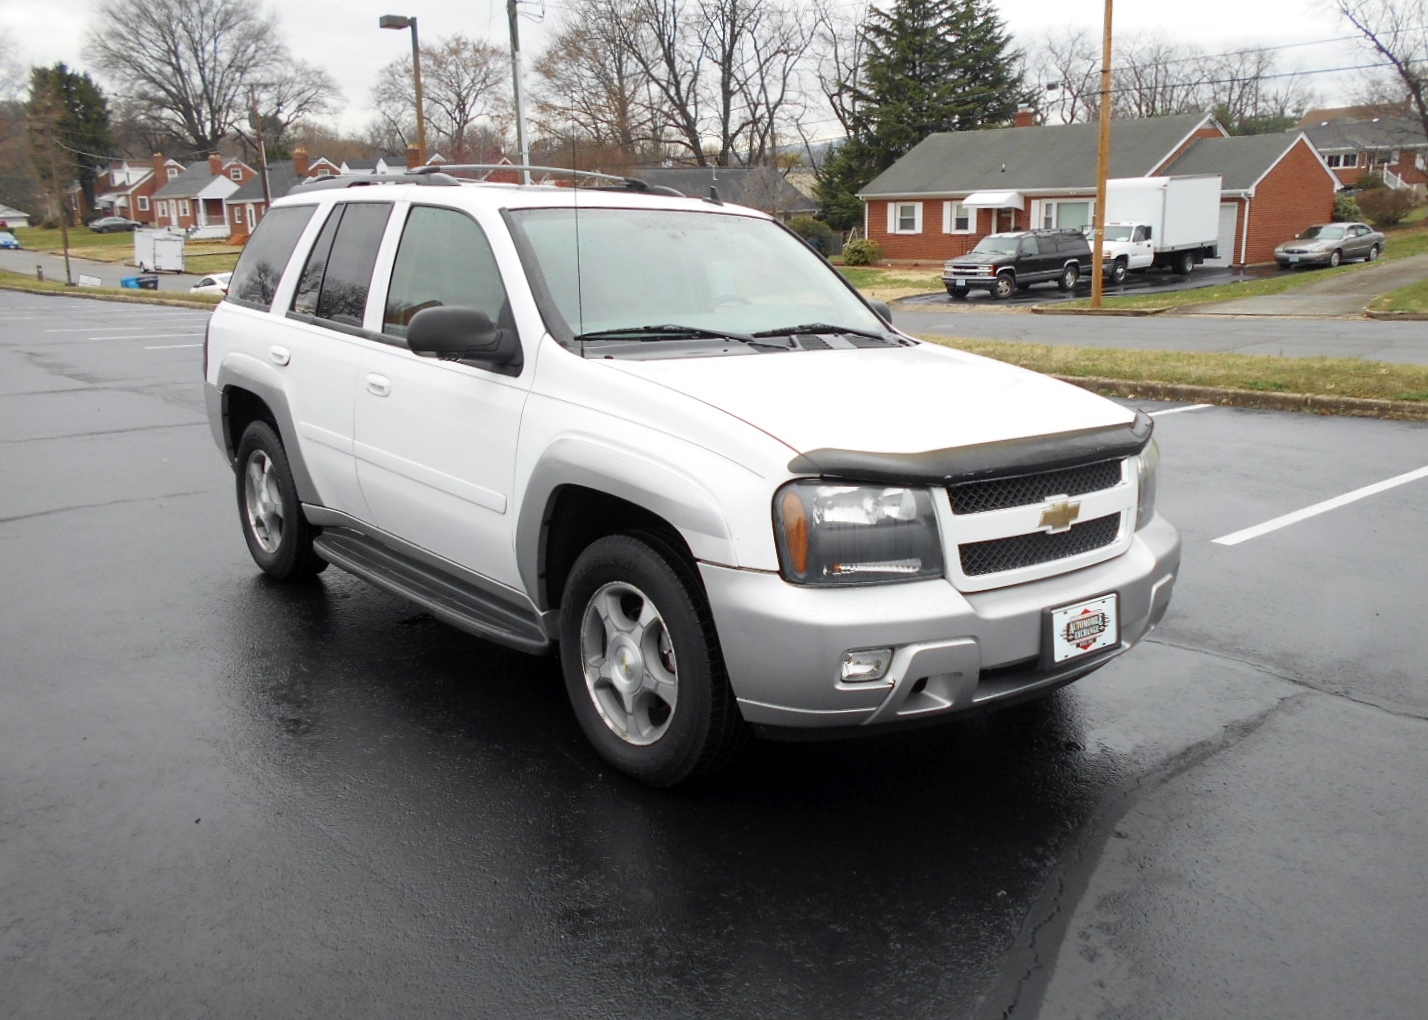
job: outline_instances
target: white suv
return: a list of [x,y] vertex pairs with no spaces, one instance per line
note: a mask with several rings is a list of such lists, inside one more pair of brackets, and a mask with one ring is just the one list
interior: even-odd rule
[[907,338],[799,238],[763,213],[620,182],[612,188],[479,185],[442,174],[328,179],[276,201],[251,238],[208,329],[204,369],[215,441],[234,465],[240,523],[256,564],[278,579],[309,577],[333,563],[481,637],[536,654],[559,650],[573,708],[596,750],[615,767],[652,785],[672,785],[727,764],[751,730],[774,736],[817,728],[848,733],[914,723],[1045,692],[1096,669],[1143,637],[1165,613],[1179,561],[1179,536],[1154,510],[1158,455],[1147,416],[1051,378]]

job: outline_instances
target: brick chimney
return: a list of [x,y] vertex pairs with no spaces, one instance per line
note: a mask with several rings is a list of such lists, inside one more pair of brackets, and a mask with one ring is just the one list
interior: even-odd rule
[[157,182],[156,187],[161,187],[168,181],[167,170],[167,161],[162,153],[154,153],[151,158],[152,162],[152,169],[155,181]]
[[419,149],[413,145],[406,148],[406,168],[411,169],[421,166],[420,154]]
[[300,147],[293,150],[292,157],[293,170],[296,177],[300,180],[305,178],[309,175],[310,167],[309,154],[304,148]]
[[1022,106],[1018,108],[1015,117],[1015,127],[1022,128],[1034,126],[1036,115],[1034,109],[1028,106]]
[[211,174],[214,176],[219,176],[223,175],[223,158],[220,154],[215,152],[208,155],[208,162]]

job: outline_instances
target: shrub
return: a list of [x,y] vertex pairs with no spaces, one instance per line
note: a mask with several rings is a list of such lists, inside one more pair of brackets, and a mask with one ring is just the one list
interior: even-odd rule
[[883,254],[881,247],[874,241],[870,239],[852,239],[845,244],[842,252],[844,264],[851,266],[864,266],[873,264],[882,260]]
[[792,218],[788,224],[791,229],[805,239],[811,246],[824,255],[832,254],[836,246],[835,232],[826,223],[811,216],[803,215]]
[[1397,225],[1417,206],[1418,201],[1413,192],[1407,189],[1397,190],[1385,188],[1378,188],[1359,193],[1356,197],[1357,203],[1364,216],[1376,227],[1384,227]]
[[1357,179],[1354,183],[1354,187],[1360,191],[1376,190],[1386,186],[1384,178],[1381,174],[1370,172],[1366,172]]
[[1364,219],[1364,215],[1356,201],[1352,196],[1340,193],[1336,195],[1332,219],[1336,222],[1345,222],[1360,221]]

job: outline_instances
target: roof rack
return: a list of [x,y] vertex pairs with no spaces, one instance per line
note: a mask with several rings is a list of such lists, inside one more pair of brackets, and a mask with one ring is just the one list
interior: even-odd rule
[[676,197],[688,197],[684,193],[669,187],[654,185],[640,179],[560,167],[506,164],[438,164],[379,174],[353,173],[306,179],[294,187],[305,191],[335,189],[392,184],[411,184],[431,186],[460,186],[463,180],[453,176],[450,171],[520,172],[539,172],[609,182],[618,186],[611,188],[598,188],[592,190],[618,190]]

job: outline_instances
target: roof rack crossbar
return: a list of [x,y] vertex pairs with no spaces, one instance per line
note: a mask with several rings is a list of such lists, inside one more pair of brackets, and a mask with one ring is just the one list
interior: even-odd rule
[[437,172],[414,174],[410,171],[376,174],[355,173],[311,178],[300,182],[296,187],[308,191],[315,190],[336,189],[385,184],[414,184],[430,186],[460,186],[460,181],[448,174]]
[[609,182],[615,184],[620,189],[685,197],[680,191],[652,184],[638,178],[546,165],[505,164],[439,164],[414,168],[407,172],[416,175],[429,175],[454,171],[515,172],[535,172]]

